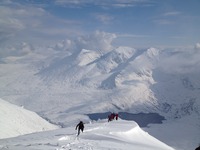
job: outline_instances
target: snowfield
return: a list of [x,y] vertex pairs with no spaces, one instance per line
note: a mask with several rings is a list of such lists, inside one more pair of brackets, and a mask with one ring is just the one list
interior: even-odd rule
[[18,106],[11,104],[1,99],[0,100],[0,139],[5,138],[13,137],[31,133],[35,132],[39,132],[49,130],[57,129],[58,127],[54,125],[51,124],[39,116],[35,113]]
[[48,149],[49,150],[68,150],[72,149],[76,150],[80,149],[87,150],[103,150],[101,149],[108,150],[112,149],[115,150],[125,150],[129,149],[146,150],[174,150],[174,149],[153,137],[146,132],[145,132],[138,126],[136,122],[132,121],[127,121],[121,120],[110,122],[108,124],[107,120],[101,120],[101,121],[89,123],[90,124],[85,124],[85,130],[77,138],[76,134],[75,127],[71,127],[55,130],[21,136],[17,138],[9,138],[11,139],[0,140],[0,148],[3,149],[16,150],[20,150],[24,149],[29,150],[35,149],[40,150]]

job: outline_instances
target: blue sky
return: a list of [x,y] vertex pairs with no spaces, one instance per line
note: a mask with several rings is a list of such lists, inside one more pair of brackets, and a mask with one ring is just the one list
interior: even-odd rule
[[199,42],[200,42],[200,32],[199,28],[200,24],[200,0],[1,0],[0,5],[0,43],[3,44],[11,42],[23,42],[21,41],[32,43],[50,43],[63,40],[69,38],[75,38],[81,36],[86,36],[95,32],[98,31],[115,34],[116,36],[112,43],[117,46],[120,45],[135,47],[183,47],[192,46]]

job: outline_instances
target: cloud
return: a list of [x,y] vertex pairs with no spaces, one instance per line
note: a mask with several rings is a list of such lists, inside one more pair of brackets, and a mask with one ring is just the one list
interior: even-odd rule
[[154,21],[154,23],[161,25],[168,25],[177,23],[177,22],[181,19],[177,17],[182,17],[181,15],[182,13],[178,11],[168,11],[170,12],[166,12],[160,15],[158,15]]
[[55,50],[59,50],[63,51],[64,50],[72,52],[78,50],[85,49],[99,51],[102,53],[105,53],[113,49],[112,41],[116,38],[116,36],[115,34],[99,31],[95,31],[94,33],[87,35],[83,35],[78,37],[74,39],[67,39],[60,42],[56,44],[53,48]]
[[[82,48],[95,50],[106,51],[112,49],[112,42],[114,38],[117,38],[115,34],[97,31],[91,34],[85,35],[85,31],[81,28],[82,24],[80,21],[63,19],[52,15],[42,8],[37,5],[35,6],[22,3],[18,3],[13,1],[7,1],[3,2],[1,1],[2,6],[0,6],[0,44],[5,46],[0,46],[0,51],[1,57],[14,56],[18,56],[26,54],[28,49],[21,46],[15,46],[23,42],[29,43],[35,46],[40,46],[41,43],[44,46],[50,43],[53,45],[56,41],[63,39],[69,38],[69,40],[57,44],[56,49],[75,49]],[[105,15],[98,15],[98,19],[103,22],[107,24],[112,17]],[[77,4],[81,1],[69,1],[67,2],[77,3]]]
[[13,46],[4,47],[0,49],[0,58],[8,57],[11,56],[18,57],[26,55],[32,53],[35,49],[32,45],[24,42],[17,45]]
[[117,34],[117,37],[122,38],[120,37],[127,38],[151,38],[155,36],[150,35],[143,35],[129,34]]
[[117,8],[120,8],[133,7],[137,4],[135,3],[139,3],[137,1],[125,0],[124,1],[120,0],[116,0],[115,3],[114,3],[111,5]]
[[8,1],[2,2],[1,0],[0,4],[3,6],[0,6],[0,44],[6,43],[7,42],[8,44],[12,43],[23,42],[23,41],[36,43],[41,44],[54,40],[62,39],[66,38],[67,35],[80,35],[81,31],[80,27],[81,23],[78,21],[63,19],[60,18],[53,15],[48,12],[43,8],[37,5],[35,6],[29,4],[23,3],[18,3],[15,1]]
[[25,27],[25,26],[22,21],[21,21],[17,18],[15,16],[16,14],[12,11],[13,10],[7,7],[1,6],[0,7],[0,33],[1,33],[0,37],[1,41],[8,38],[8,37],[12,37],[14,34],[20,30],[24,29]]
[[71,6],[76,7],[74,6],[79,7],[89,5],[93,5],[98,6],[104,8],[109,8],[111,7],[120,8],[135,7],[137,5],[141,5],[148,6],[146,5],[150,6],[150,3],[152,6],[153,1],[151,0],[108,0],[110,1],[106,0],[55,0],[55,4],[60,5],[67,7],[73,7]]
[[58,5],[66,7],[80,7],[86,5],[87,5],[93,2],[93,0],[83,0],[85,1],[81,0],[55,0],[55,4]]
[[111,33],[102,32],[98,31],[96,31],[96,32],[90,35],[86,36],[78,37],[80,38],[76,39],[76,45],[78,45],[78,47],[86,49],[94,50],[98,50],[103,52],[104,53],[105,51],[109,51],[113,49],[112,43],[113,41],[116,37],[116,35]]
[[177,16],[181,14],[181,12],[175,11],[170,11],[172,12],[167,12],[162,15],[164,16]]
[[162,56],[161,56],[160,60],[161,60],[159,67],[164,71],[171,74],[175,74],[178,73],[183,74],[188,73],[199,72],[200,64],[200,46],[198,42],[193,49],[182,49],[174,51],[174,50],[169,51],[167,57],[166,55]]
[[95,17],[96,19],[104,24],[108,24],[115,18],[111,16],[106,14],[96,14]]
[[45,15],[45,13],[43,9],[39,8],[32,8],[19,5],[14,6],[16,7],[10,6],[0,6],[0,32],[2,33],[0,39],[3,40],[7,39],[8,37],[12,37],[17,35],[17,33],[22,32],[26,30],[32,30],[38,26],[39,26],[41,22],[42,21],[36,18],[40,18]]
[[196,43],[195,48],[196,50],[200,50],[200,43]]

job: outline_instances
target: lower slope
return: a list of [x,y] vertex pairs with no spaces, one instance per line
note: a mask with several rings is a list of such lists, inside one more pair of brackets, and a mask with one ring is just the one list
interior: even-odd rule
[[0,139],[5,138],[13,137],[25,134],[42,131],[55,129],[59,127],[56,126],[51,124],[42,118],[40,117],[35,113],[18,106],[12,104],[1,99],[0,100]]

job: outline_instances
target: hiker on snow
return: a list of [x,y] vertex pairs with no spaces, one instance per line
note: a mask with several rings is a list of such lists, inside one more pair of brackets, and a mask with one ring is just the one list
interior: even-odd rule
[[200,150],[200,146],[195,149],[196,150]]
[[114,120],[114,119],[118,120],[118,112],[117,114],[113,113],[109,115],[108,116],[108,122]]
[[115,114],[115,119],[118,120],[118,114],[119,113]]
[[78,127],[78,132],[77,137],[80,133],[80,129],[83,133],[84,127],[84,125],[82,121],[80,121],[78,125],[77,123],[76,129],[76,131]]

